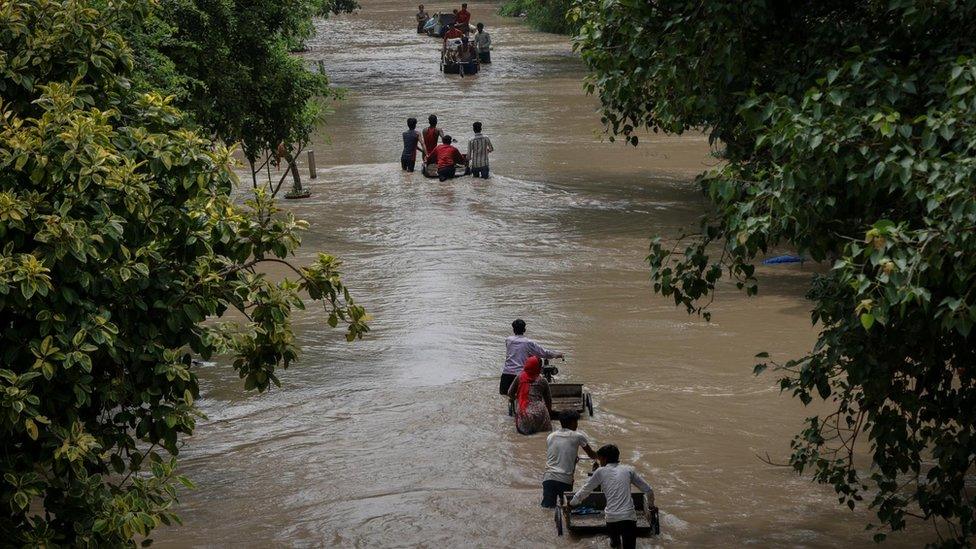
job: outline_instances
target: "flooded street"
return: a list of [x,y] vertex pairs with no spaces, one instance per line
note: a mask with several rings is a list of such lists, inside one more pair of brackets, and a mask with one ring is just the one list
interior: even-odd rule
[[[520,316],[528,322],[528,336],[567,355],[558,380],[582,383],[593,393],[596,414],[580,424],[596,445],[613,442],[655,487],[663,531],[654,544],[684,547],[843,547],[872,545],[864,513],[839,508],[832,491],[758,459],[761,454],[784,462],[807,410],[777,389],[775,375],[752,376],[753,355],[766,350],[777,359],[800,356],[816,339],[802,295],[813,268],[787,265],[761,269],[760,295],[750,299],[730,287],[720,292],[708,324],[652,293],[645,258],[650,238],[694,227],[705,206],[692,177],[716,162],[704,137],[648,135],[638,148],[601,141],[597,101],[581,92],[583,70],[565,37],[532,32],[517,19],[499,18],[494,3],[470,3],[474,21],[484,21],[494,40],[493,63],[471,78],[438,72],[440,42],[415,33],[412,4],[390,0],[364,0],[361,12],[321,22],[306,57],[322,61],[334,84],[349,91],[313,144],[319,169],[310,199],[282,205],[310,222],[301,260],[325,250],[344,259],[346,281],[374,317],[368,338],[349,345],[315,308],[295,316],[303,359],[280,376],[284,386],[264,395],[247,395],[229,364],[206,365],[199,371],[204,392],[199,405],[207,416],[183,451],[182,468],[199,487],[181,498],[182,528],[160,530],[155,538],[160,546],[461,547],[607,547],[606,538],[556,538],[551,513],[538,507],[546,437],[517,435],[497,387],[511,321]],[[399,171],[400,136],[409,115],[423,122],[433,112],[465,151],[473,120],[481,120],[494,144],[491,180],[459,179],[443,183]],[[894,536],[883,547],[917,547],[928,531]],[[431,14],[449,5],[427,4]]]

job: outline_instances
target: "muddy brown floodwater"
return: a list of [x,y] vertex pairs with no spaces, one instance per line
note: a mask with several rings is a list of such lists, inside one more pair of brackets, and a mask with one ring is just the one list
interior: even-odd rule
[[[756,455],[785,458],[806,410],[776,389],[774,376],[752,376],[753,355],[768,350],[776,359],[801,355],[815,339],[802,295],[811,267],[785,266],[761,269],[760,296],[748,299],[730,287],[719,293],[711,324],[690,316],[651,292],[644,257],[652,235],[672,236],[695,223],[704,206],[692,177],[715,162],[704,137],[647,135],[638,148],[601,141],[597,102],[581,92],[583,69],[565,37],[532,32],[518,20],[497,17],[495,3],[471,3],[475,21],[485,21],[496,46],[492,64],[475,77],[444,76],[438,72],[439,43],[414,33],[412,2],[365,0],[361,12],[320,23],[307,58],[323,61],[335,84],[349,91],[314,143],[319,171],[311,199],[283,205],[312,223],[301,254],[325,250],[343,257],[347,281],[375,317],[368,339],[348,345],[314,308],[295,319],[304,357],[281,377],[285,386],[266,395],[247,395],[229,365],[221,363],[200,368],[204,394],[199,404],[207,415],[183,452],[183,469],[199,486],[182,497],[183,528],[161,530],[155,538],[161,546],[511,547],[606,547],[605,538],[556,538],[550,514],[538,508],[545,439],[517,435],[496,387],[512,319],[526,318],[530,336],[568,356],[559,378],[584,383],[594,396],[596,414],[580,426],[597,444],[615,442],[655,487],[662,512],[662,537],[640,546],[720,547],[751,546],[842,547],[871,545],[866,514],[839,508],[832,492],[784,469],[762,464]],[[495,146],[490,181],[462,179],[443,184],[399,171],[400,134],[409,115],[424,121],[431,112],[466,146],[472,120],[482,120]],[[927,530],[894,537],[885,547],[917,546]],[[427,4],[432,12],[449,5]]]

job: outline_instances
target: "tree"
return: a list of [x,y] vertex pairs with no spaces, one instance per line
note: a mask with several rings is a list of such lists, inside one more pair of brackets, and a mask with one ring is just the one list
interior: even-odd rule
[[566,16],[573,4],[573,0],[508,0],[499,7],[499,15],[514,17],[524,16],[529,25],[540,31],[561,34],[572,34],[579,28],[579,20],[571,19]]
[[[289,54],[290,50],[304,48],[304,42],[313,32],[312,17],[352,11],[359,6],[351,0],[174,0],[160,4],[159,11],[135,24],[127,20],[119,29],[130,43],[141,45],[137,53],[137,86],[173,94],[177,105],[190,114],[194,122],[226,143],[239,143],[251,167],[252,183],[256,188],[261,157],[269,161],[281,142],[286,144],[286,159],[291,172],[297,175],[294,160],[307,143],[310,135],[326,111],[324,101],[339,97],[323,73],[309,71],[302,59]],[[280,183],[271,186],[272,195],[280,188]]]
[[[780,386],[808,404],[817,397],[832,404],[833,413],[813,416],[792,442],[791,466],[834,488],[841,502],[853,508],[865,497],[881,523],[876,539],[903,528],[909,515],[932,521],[944,546],[969,544],[976,529],[976,494],[972,489],[976,441],[976,378],[973,324],[976,319],[976,201],[973,193],[976,137],[976,37],[967,27],[976,15],[976,2],[924,2],[908,0],[843,2],[689,1],[580,0],[571,16],[583,23],[575,44],[590,72],[586,89],[599,95],[607,131],[638,145],[638,132],[704,130],[724,151],[725,164],[700,178],[701,188],[713,204],[698,233],[676,243],[655,239],[649,259],[655,291],[705,317],[718,280],[727,275],[751,296],[758,288],[753,261],[772,250],[786,245],[832,268],[812,278],[808,295],[820,337],[808,355],[780,364],[766,360],[755,368],[758,373],[771,364],[782,376]],[[864,450],[871,457],[869,470],[856,467],[855,456]]]
[[[189,128],[187,117],[156,92],[136,91],[130,84],[134,57],[116,28],[123,19],[139,19],[149,14],[149,2],[90,0],[15,0],[0,4],[0,268],[0,510],[0,540],[15,545],[133,545],[133,536],[148,536],[154,527],[174,521],[175,482],[188,482],[174,472],[181,441],[195,429],[199,389],[193,357],[228,356],[248,390],[266,391],[299,354],[290,325],[291,312],[305,307],[304,293],[324,307],[331,325],[345,324],[350,342],[367,332],[365,311],[351,299],[340,278],[338,259],[321,253],[313,264],[301,268],[289,261],[307,224],[279,211],[265,193],[259,191],[242,206],[232,201],[231,150]],[[293,275],[275,280],[259,269],[272,262]]]

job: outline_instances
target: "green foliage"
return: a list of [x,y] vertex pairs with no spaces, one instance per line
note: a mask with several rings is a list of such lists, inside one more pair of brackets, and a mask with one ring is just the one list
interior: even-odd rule
[[527,14],[527,11],[529,4],[528,0],[510,0],[500,5],[498,9],[498,14],[507,17],[519,17]]
[[[131,86],[134,57],[116,28],[147,16],[149,5],[144,1],[66,0],[14,0],[0,4],[0,251],[0,538],[4,545],[134,546],[133,536],[148,536],[156,526],[179,520],[173,513],[177,483],[190,484],[174,472],[181,441],[195,429],[199,385],[191,353],[204,358],[228,355],[247,389],[267,390],[298,354],[289,320],[292,311],[305,308],[304,293],[324,306],[331,325],[346,324],[349,341],[366,334],[365,311],[353,302],[339,276],[339,261],[323,253],[310,267],[294,267],[289,261],[307,224],[281,212],[262,191],[241,207],[232,200],[231,150],[189,128],[186,116],[159,94]],[[282,266],[294,276],[272,278],[258,270],[268,262]]]
[[514,17],[525,16],[528,23],[534,28],[540,31],[561,34],[573,34],[579,27],[577,20],[571,20],[567,17],[573,4],[573,0],[508,0],[499,7],[498,13],[503,16]]
[[[649,258],[655,291],[673,298],[676,304],[705,315],[718,279],[726,274],[750,295],[758,290],[753,260],[784,244],[833,267],[813,279],[809,293],[820,338],[808,355],[782,364],[765,362],[782,373],[781,387],[807,403],[819,398],[832,403],[832,413],[814,417],[792,443],[791,465],[834,487],[841,502],[852,508],[865,497],[886,530],[902,530],[909,515],[935,522],[944,546],[969,545],[976,529],[976,495],[972,490],[976,440],[976,347],[972,328],[976,318],[976,159],[976,36],[967,28],[976,14],[975,2],[769,2],[580,0],[572,16],[583,23],[575,45],[591,72],[585,86],[600,97],[607,131],[636,145],[642,128],[668,132],[703,129],[724,148],[726,163],[700,178],[702,188],[715,207],[691,242],[655,240]],[[855,468],[854,454],[867,450],[873,467],[866,471]]]
[[158,10],[147,17],[120,25],[119,29],[136,52],[136,72],[132,75],[137,87],[173,95],[175,104],[190,115],[194,122],[226,143],[239,143],[253,168],[258,158],[283,143],[289,145],[289,156],[297,156],[297,149],[301,148],[325,111],[323,100],[338,97],[324,74],[307,70],[302,59],[289,54],[290,50],[301,49],[314,30],[312,17],[352,11],[359,6],[352,0],[214,0],[174,0],[161,3]]
[[[265,150],[275,148],[278,143],[307,135],[315,121],[306,120],[305,111],[314,98],[329,94],[326,76],[310,73],[299,58],[288,55],[287,40],[301,32],[299,18],[310,24],[307,1],[301,0],[255,2],[179,0],[163,4],[158,17],[172,32],[155,40],[156,49],[165,57],[171,59],[182,80],[197,84],[178,96],[184,98],[179,105],[193,116],[194,121],[228,143],[241,142],[248,157],[255,158]],[[165,87],[167,80],[152,79],[148,83],[150,87]]]

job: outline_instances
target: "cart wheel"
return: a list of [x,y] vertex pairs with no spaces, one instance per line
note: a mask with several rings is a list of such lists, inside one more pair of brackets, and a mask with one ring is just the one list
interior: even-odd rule
[[563,529],[562,508],[559,506],[557,506],[554,511],[554,519],[556,528],[557,536],[563,536]]
[[593,417],[594,413],[591,394],[587,392],[586,397],[586,406],[588,413],[590,417]]
[[508,415],[510,416],[514,416],[515,414],[515,408],[514,401],[509,400],[508,409]]

